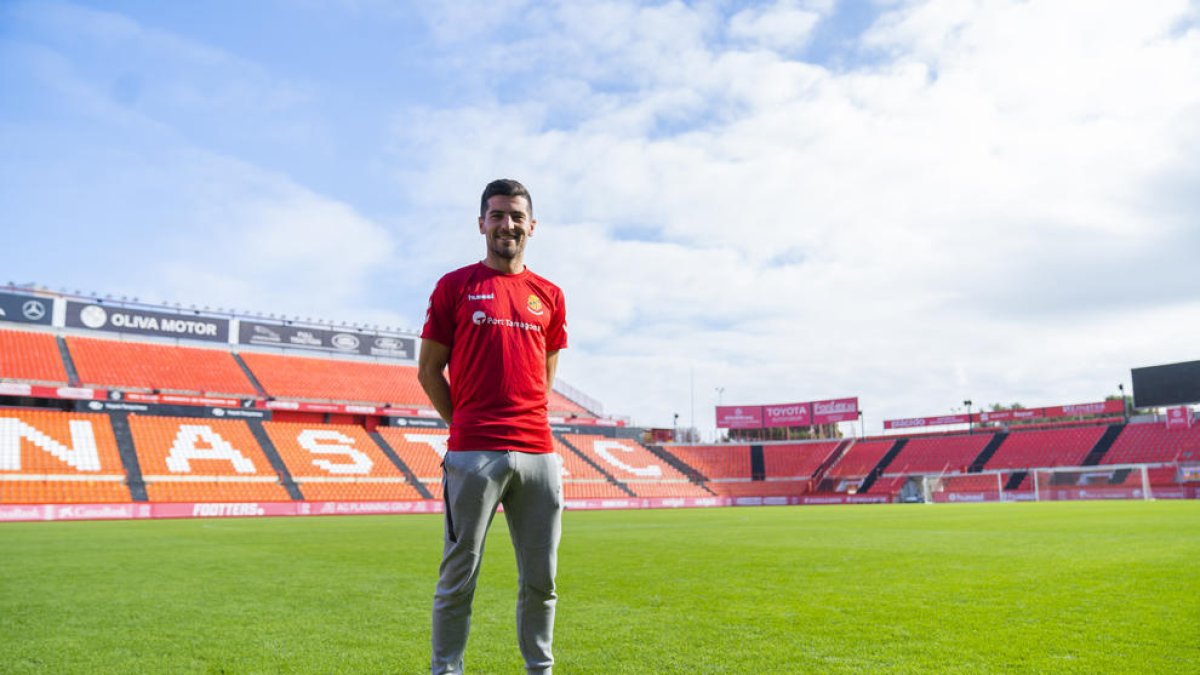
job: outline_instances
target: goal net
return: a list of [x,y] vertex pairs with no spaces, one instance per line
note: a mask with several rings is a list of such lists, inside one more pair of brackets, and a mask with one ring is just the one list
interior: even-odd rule
[[1000,472],[981,473],[928,475],[911,476],[901,492],[902,501],[933,503],[979,502],[1004,501],[1004,475]]
[[1033,491],[1033,498],[1038,501],[1087,500],[1106,499],[1154,499],[1149,473],[1150,469],[1145,465],[1100,465],[1087,467],[1054,468],[1030,470],[1027,480]]

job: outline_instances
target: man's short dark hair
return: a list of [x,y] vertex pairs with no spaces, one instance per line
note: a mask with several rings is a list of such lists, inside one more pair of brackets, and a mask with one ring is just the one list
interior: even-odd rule
[[493,196],[524,197],[528,205],[529,216],[532,217],[533,210],[532,199],[527,189],[518,181],[511,179],[498,179],[489,183],[485,188],[482,194],[480,216],[485,217],[489,199]]

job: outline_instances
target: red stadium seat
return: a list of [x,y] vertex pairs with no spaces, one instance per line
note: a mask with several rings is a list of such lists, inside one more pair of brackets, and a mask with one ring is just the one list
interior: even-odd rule
[[61,385],[68,383],[68,376],[54,335],[47,333],[6,330],[0,330],[0,378],[40,383]]
[[313,501],[410,500],[423,498],[402,472],[381,450],[362,427],[345,425],[324,425],[293,423],[265,422],[263,426],[304,498]]
[[1163,423],[1127,424],[1109,450],[1100,461],[1104,464],[1152,463],[1183,461],[1188,462],[1200,461],[1200,424],[1179,430],[1166,429]]
[[291,498],[245,422],[238,420],[216,420],[129,415],[129,422],[148,497],[154,502],[202,502],[287,501]]
[[378,405],[386,404],[430,408],[430,403],[416,379],[416,366],[300,356],[287,356],[254,352],[241,352],[241,357],[269,396],[282,398],[357,402]]
[[256,396],[257,392],[230,352],[220,349],[173,346],[141,342],[72,337],[65,338],[82,385],[88,385],[206,395]]
[[992,432],[981,434],[925,437],[911,439],[884,470],[887,474],[964,472],[993,438]]
[[126,482],[126,477],[108,415],[26,410],[0,410],[0,503],[107,503],[132,501]]
[[860,478],[868,475],[894,445],[896,440],[881,440],[859,441],[852,445],[826,473],[827,478]]
[[665,461],[655,455],[635,441],[628,439],[616,439],[593,435],[564,434],[566,441],[615,478],[623,483],[638,497],[710,497],[712,493],[694,483]]

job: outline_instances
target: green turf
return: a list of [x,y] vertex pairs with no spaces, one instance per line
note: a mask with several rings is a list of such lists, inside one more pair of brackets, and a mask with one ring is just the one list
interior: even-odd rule
[[[1199,672],[1200,664],[1200,502],[1138,502],[790,507],[567,513],[560,559],[557,673],[1003,672]],[[0,524],[0,672],[210,672],[417,673],[427,670],[429,612],[440,548],[440,518],[432,516],[353,517]],[[470,673],[522,673],[513,626],[514,564],[502,518],[497,518],[481,582],[467,661]]]

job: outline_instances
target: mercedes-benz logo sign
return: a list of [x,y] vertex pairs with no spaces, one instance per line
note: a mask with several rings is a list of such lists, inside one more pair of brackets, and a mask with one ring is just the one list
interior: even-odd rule
[[25,318],[34,321],[42,320],[46,313],[46,309],[43,302],[36,300],[28,300],[22,306],[22,311]]

